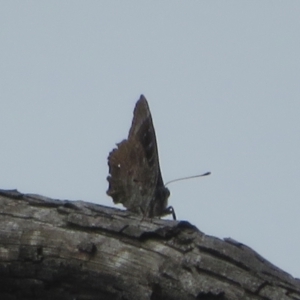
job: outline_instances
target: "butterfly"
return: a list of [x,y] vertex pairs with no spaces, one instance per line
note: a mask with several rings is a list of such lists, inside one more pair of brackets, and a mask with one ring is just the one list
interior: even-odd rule
[[168,206],[168,198],[171,192],[164,185],[159,164],[157,144],[156,137],[151,114],[148,103],[145,97],[141,95],[134,108],[132,124],[127,138],[117,144],[117,148],[115,148],[110,152],[108,157],[109,175],[107,178],[109,184],[107,195],[111,196],[114,203],[121,203],[130,211],[149,218],[160,217],[170,214],[174,215],[172,219],[176,220],[176,216],[173,207]]

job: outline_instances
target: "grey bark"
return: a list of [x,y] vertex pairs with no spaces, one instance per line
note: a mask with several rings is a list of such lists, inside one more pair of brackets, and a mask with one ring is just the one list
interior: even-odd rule
[[179,299],[183,300],[200,299],[234,300],[238,299],[273,300],[300,300],[300,281],[273,265],[250,248],[231,239],[220,239],[206,235],[188,222],[153,219],[145,219],[125,211],[80,201],[62,201],[31,194],[22,194],[15,190],[0,190],[0,299],[105,299],[137,299],[141,300],[156,299]]

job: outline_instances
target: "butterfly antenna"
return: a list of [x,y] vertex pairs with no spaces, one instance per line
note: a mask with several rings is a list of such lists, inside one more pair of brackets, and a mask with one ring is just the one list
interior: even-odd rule
[[164,185],[166,186],[171,183],[178,181],[189,179],[194,178],[205,176],[207,176],[211,174],[211,172],[206,172],[206,173],[199,175],[190,176],[176,179],[169,181]]

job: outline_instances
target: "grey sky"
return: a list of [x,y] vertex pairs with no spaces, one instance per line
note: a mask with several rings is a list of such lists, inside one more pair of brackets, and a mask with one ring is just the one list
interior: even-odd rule
[[113,206],[112,200],[106,196],[107,156],[115,144],[127,136],[135,103],[142,92],[148,100],[154,121],[159,147],[160,161],[164,180],[211,171],[210,177],[175,183],[169,186],[171,193],[170,204],[174,206],[178,218],[190,221],[207,234],[219,237],[230,237],[248,245],[276,265],[296,277],[300,277],[299,255],[300,251],[300,162],[299,158],[300,132],[299,112],[300,108],[300,1],[81,1],[2,1],[0,5],[0,65],[1,69],[0,92],[1,109],[0,128],[1,143],[0,158],[0,189],[16,188],[22,192],[36,193],[59,199],[78,199]]

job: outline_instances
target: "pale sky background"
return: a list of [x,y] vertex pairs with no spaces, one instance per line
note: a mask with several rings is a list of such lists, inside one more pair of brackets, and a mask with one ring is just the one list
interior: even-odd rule
[[0,91],[0,134],[1,138],[0,159],[0,189],[16,189],[25,193],[35,193],[58,199],[81,200],[112,206],[112,200],[106,195],[108,170],[107,155],[116,143],[127,137],[132,118],[133,107],[142,92],[148,99],[157,135],[162,173],[165,182],[175,178],[211,171],[212,176],[172,184],[169,204],[174,206],[178,219],[187,220],[207,234],[221,238],[230,237],[252,248],[277,266],[296,277],[300,277],[300,161],[299,157],[300,139],[300,1],[65,1],[2,1],[0,5],[0,66],[1,70]]

